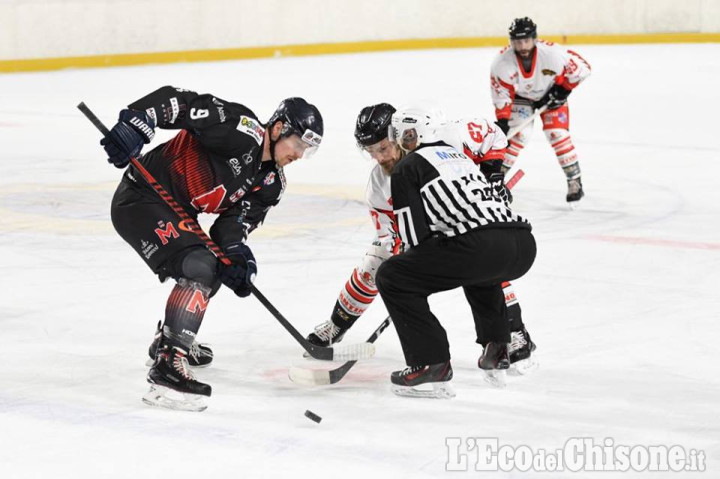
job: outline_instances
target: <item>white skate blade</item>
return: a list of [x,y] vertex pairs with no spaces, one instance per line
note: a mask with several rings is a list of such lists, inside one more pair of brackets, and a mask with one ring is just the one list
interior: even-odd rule
[[484,377],[485,381],[494,387],[499,388],[503,388],[507,386],[506,377],[506,370],[492,369],[494,370],[482,370]]
[[331,384],[329,372],[326,370],[319,370],[307,369],[294,366],[289,369],[288,376],[292,382],[299,384],[308,386],[321,385],[327,385]]
[[416,386],[400,386],[402,385],[391,384],[391,391],[398,396],[407,397],[423,398],[448,399],[455,397],[455,393],[454,391],[448,382],[434,382],[432,383],[427,383]]
[[511,364],[508,374],[515,376],[520,376],[530,374],[534,371],[539,368],[539,363],[534,355],[531,355],[529,358],[515,362],[516,363]]
[[150,384],[150,390],[143,396],[142,401],[148,405],[175,410],[200,412],[207,408],[206,397],[199,395],[178,392],[164,386]]
[[346,361],[368,359],[374,356],[375,352],[375,346],[373,343],[365,342],[363,343],[333,346],[333,361]]
[[580,201],[578,200],[579,201],[568,202],[568,206],[571,212],[579,209],[579,205]]

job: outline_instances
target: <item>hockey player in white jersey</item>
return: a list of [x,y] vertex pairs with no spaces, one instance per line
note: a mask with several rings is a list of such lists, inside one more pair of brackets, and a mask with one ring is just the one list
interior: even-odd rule
[[[569,111],[567,99],[571,92],[590,75],[591,67],[580,55],[559,45],[537,39],[537,26],[529,17],[515,19],[509,29],[510,45],[502,50],[494,60],[491,67],[491,93],[496,112],[497,123],[506,134],[509,129],[532,115],[538,109],[547,105],[547,110],[541,116],[544,133],[554,150],[558,161],[566,176],[568,187],[566,199],[569,203],[577,202],[584,196],[579,162],[569,131]],[[513,166],[520,152],[528,142],[533,128],[532,122],[510,140],[503,164],[503,174]]]
[[[353,271],[338,297],[329,320],[321,323],[307,339],[314,344],[325,346],[341,341],[346,332],[368,308],[378,293],[375,284],[375,273],[385,260],[401,252],[402,248],[393,209],[390,186],[390,176],[394,166],[406,154],[396,144],[389,141],[388,132],[392,115],[397,110],[387,102],[363,108],[357,119],[355,133],[357,144],[365,156],[371,157],[377,164],[371,172],[366,193],[366,200],[377,235],[360,263]],[[496,125],[480,118],[447,122],[443,130],[443,140],[472,159],[501,192],[505,190],[500,169],[507,145],[506,137]],[[520,306],[510,283],[506,281],[503,285],[511,331],[510,360],[516,370],[522,373],[535,366],[535,362],[528,360],[535,347],[522,322]],[[481,318],[475,318],[478,342],[484,346]],[[441,112],[433,112],[434,117],[444,118]]]

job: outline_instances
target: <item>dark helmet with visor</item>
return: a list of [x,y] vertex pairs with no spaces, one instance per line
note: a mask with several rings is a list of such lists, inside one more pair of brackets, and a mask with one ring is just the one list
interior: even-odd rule
[[388,129],[390,125],[392,116],[396,109],[391,105],[387,103],[381,103],[379,104],[365,107],[361,111],[357,118],[354,136],[360,148],[364,148],[378,143],[388,137]]

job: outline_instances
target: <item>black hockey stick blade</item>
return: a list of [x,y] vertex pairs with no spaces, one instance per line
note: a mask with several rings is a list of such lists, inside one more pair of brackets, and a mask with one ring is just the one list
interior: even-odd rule
[[367,359],[373,356],[375,352],[375,346],[370,342],[333,346],[335,347],[325,347],[314,345],[302,336],[297,330],[274,306],[254,285],[251,285],[251,292],[281,324],[308,353],[312,357],[319,360],[338,361],[345,361],[352,360]]
[[[340,381],[356,363],[356,360],[350,360],[339,367],[331,370],[318,370],[296,367],[291,367],[289,371],[289,378],[296,383],[306,385],[325,385],[334,384]],[[382,333],[391,324],[391,319],[389,315],[369,337],[366,344],[371,344],[375,342]]]

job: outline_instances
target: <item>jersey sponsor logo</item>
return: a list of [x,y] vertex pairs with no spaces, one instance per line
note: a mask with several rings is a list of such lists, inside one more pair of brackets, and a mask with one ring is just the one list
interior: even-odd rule
[[465,159],[466,157],[462,154],[457,152],[445,151],[435,151],[436,155],[441,159]]
[[236,177],[240,175],[242,170],[242,166],[240,165],[240,161],[236,158],[230,158],[227,162],[233,173],[234,177]]
[[242,159],[244,164],[247,165],[251,164],[253,161],[253,157],[251,154],[247,153],[246,153],[242,155]]
[[264,185],[268,186],[274,183],[275,181],[275,176],[276,176],[274,172],[271,172],[264,178],[263,183]]
[[155,232],[161,241],[163,245],[167,245],[170,237],[176,239],[179,237],[179,234],[172,223],[170,222],[164,225],[160,221],[159,227],[155,229]]
[[186,307],[187,311],[194,314],[201,313],[205,311],[209,302],[209,299],[206,299],[202,291],[198,289],[195,289]]
[[217,109],[219,117],[221,123],[224,123],[226,120],[226,116],[224,110],[224,104],[220,101],[214,97],[213,96],[212,101],[215,105]]
[[171,117],[169,121],[169,123],[174,124],[174,123],[177,119],[179,115],[180,110],[179,105],[177,98],[178,97],[172,97],[170,99],[172,114],[171,112]]
[[145,240],[141,240],[141,251],[143,255],[146,259],[150,259],[150,257],[160,248],[157,244],[149,242]]
[[264,135],[264,130],[257,121],[249,117],[245,116],[241,116],[238,125],[236,129],[250,136],[261,146]]
[[183,231],[194,233],[194,231],[190,225],[193,223],[189,220],[181,220],[178,224],[178,228]]
[[542,69],[542,74],[548,76],[554,76],[558,74],[554,71],[550,69]]

